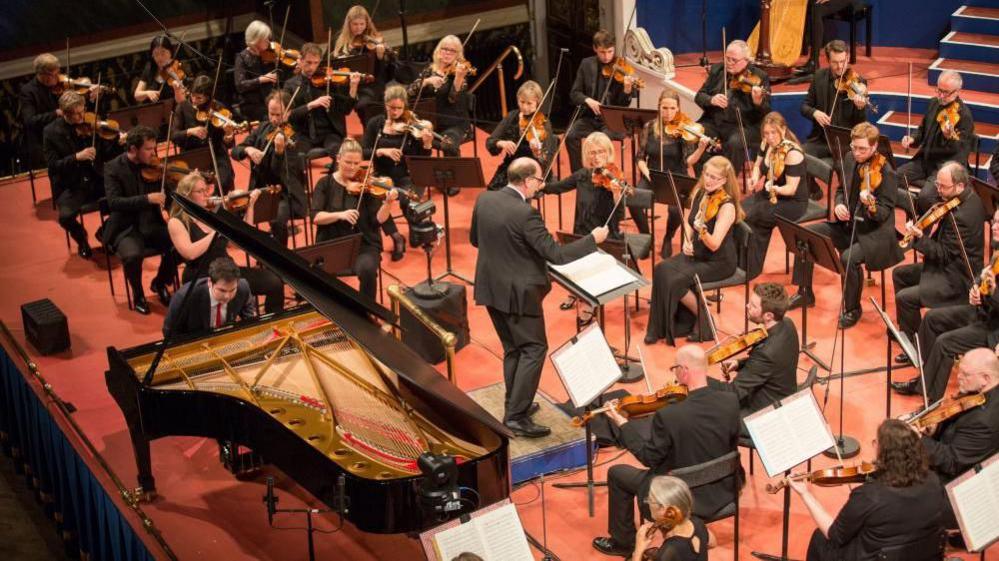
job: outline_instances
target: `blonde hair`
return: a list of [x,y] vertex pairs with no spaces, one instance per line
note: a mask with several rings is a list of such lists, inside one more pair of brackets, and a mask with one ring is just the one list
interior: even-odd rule
[[462,41],[456,35],[447,35],[440,40],[434,49],[432,58],[434,67],[439,66],[439,60],[440,52],[445,45],[449,43],[453,43],[457,52],[456,55],[459,58],[464,58]]
[[383,98],[385,104],[393,100],[402,100],[404,104],[408,104],[408,95],[405,87],[399,84],[395,84],[386,88]]
[[59,109],[64,112],[76,106],[84,104],[84,100],[83,96],[72,90],[67,90],[59,97],[58,102]]
[[[192,171],[183,177],[177,184],[175,189],[175,193],[189,198],[190,193],[195,189],[199,182],[203,182],[206,180],[199,171]],[[170,207],[170,218],[175,218],[181,221],[187,227],[189,227],[191,218],[181,206],[175,200]]]
[[368,11],[362,5],[353,5],[347,12],[340,32],[335,42],[334,49],[334,56],[345,56],[351,53],[353,37],[350,31],[350,24],[353,20],[362,18],[366,21],[365,35],[375,38],[381,37]]
[[584,154],[588,146],[593,146],[599,149],[606,151],[608,155],[608,163],[611,163],[615,161],[615,153],[612,141],[605,133],[597,131],[590,134],[583,140],[582,147]]
[[[656,108],[657,111],[661,112],[662,103],[664,99],[671,99],[677,102],[678,111],[679,111],[680,101],[680,95],[676,90],[665,88],[661,92],[657,101]],[[656,135],[661,138],[663,135],[663,125],[661,115],[660,117],[652,121],[654,130]]]
[[740,222],[745,215],[742,209],[739,194],[739,187],[733,164],[726,157],[719,155],[715,155],[705,162],[701,174],[690,195],[690,202],[694,201],[699,193],[704,189],[705,178],[704,175],[704,168],[710,167],[725,176],[725,184],[723,188],[735,206],[736,210],[736,222]]
[[650,502],[654,502],[665,508],[671,506],[679,510],[684,520],[689,518],[693,508],[693,499],[692,494],[686,482],[674,476],[662,475],[653,478],[650,483],[648,498]]
[[880,135],[878,128],[869,122],[866,121],[856,124],[851,131],[851,139],[859,139],[864,138],[873,146],[878,142]]
[[57,57],[49,53],[43,53],[34,58],[33,65],[34,74],[40,74],[44,72],[50,72],[60,68],[60,63]]
[[532,97],[539,103],[540,103],[543,96],[543,91],[540,85],[535,80],[527,80],[517,89],[517,99],[524,99]]
[[[760,129],[762,134],[763,127],[769,125],[778,129],[781,134],[782,139],[789,140],[800,147],[800,142],[794,133],[789,128],[785,118],[778,111],[771,111],[762,120]],[[761,148],[765,148],[765,139],[762,143]]]
[[261,39],[270,38],[272,34],[270,27],[265,22],[258,20],[253,20],[247,27],[244,33],[244,37],[246,45],[249,46],[254,44]]
[[348,137],[342,141],[337,153],[339,157],[340,156],[346,153],[350,152],[363,154],[363,150],[362,146],[356,139]]

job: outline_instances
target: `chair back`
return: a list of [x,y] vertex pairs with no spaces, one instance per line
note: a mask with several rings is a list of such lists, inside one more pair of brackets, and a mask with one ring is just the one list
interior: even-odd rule
[[940,561],[944,559],[946,538],[944,532],[933,532],[919,540],[896,546],[885,547],[871,556],[867,557],[864,561]]
[[831,185],[833,170],[832,166],[827,162],[812,155],[805,154],[806,170],[808,175],[823,182],[828,186]]
[[683,480],[691,489],[716,482],[730,476],[736,476],[740,468],[740,458],[738,450],[733,450],[727,454],[700,464],[672,470],[666,474]]

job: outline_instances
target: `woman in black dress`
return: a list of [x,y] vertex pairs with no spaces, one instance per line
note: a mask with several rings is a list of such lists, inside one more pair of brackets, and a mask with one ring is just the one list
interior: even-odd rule
[[594,171],[615,164],[615,151],[611,139],[603,132],[594,132],[585,138],[582,144],[583,166],[562,180],[545,183],[544,194],[557,194],[576,190],[573,233],[584,237],[595,228],[607,224],[610,230],[608,238],[621,239],[622,235],[619,226],[620,222],[624,215],[623,205],[616,204],[621,191],[613,192],[594,184],[593,179]]
[[272,31],[267,24],[255,19],[247,27],[244,33],[246,48],[236,55],[234,67],[234,82],[240,103],[239,112],[249,121],[265,121],[267,117],[267,107],[266,100],[279,81],[279,75],[276,67],[264,64],[260,55],[270,47]]
[[663,475],[651,479],[647,502],[654,522],[644,522],[636,533],[635,548],[630,561],[644,561],[644,555],[656,535],[661,534],[664,539],[662,545],[650,552],[651,558],[657,561],[707,561],[710,536],[706,527],[700,519],[692,515],[693,507],[693,497],[687,484],[679,478]]
[[[434,147],[440,149],[448,156],[458,156],[469,127],[471,96],[468,92],[470,73],[472,68],[464,58],[463,44],[455,35],[448,35],[441,39],[433,52],[432,61],[408,87],[407,93],[414,104],[421,100],[432,99],[436,102],[436,128],[443,138],[434,142]],[[457,194],[456,187],[449,195]]]
[[749,242],[747,260],[747,277],[752,280],[762,272],[773,230],[776,226],[776,215],[791,220],[798,220],[807,210],[809,195],[804,154],[794,133],[788,129],[786,121],[779,112],[771,112],[764,117],[761,127],[763,141],[753,169],[751,183],[755,192],[744,199],[742,203],[746,216],[745,220],[752,229],[752,235]]
[[161,75],[161,70],[172,63],[176,49],[172,41],[166,36],[155,36],[150,45],[150,51],[151,59],[144,68],[140,78],[133,93],[134,98],[137,103],[148,102],[152,103],[172,98],[178,103],[183,102],[186,96],[184,88],[170,80],[165,80]]
[[699,180],[691,194],[691,205],[687,221],[684,225],[683,252],[659,263],[654,270],[649,322],[644,342],[651,345],[664,337],[669,345],[675,345],[675,338],[686,336],[691,343],[707,339],[706,317],[701,317],[701,326],[695,326],[699,305],[694,278],[695,274],[704,282],[720,280],[733,274],[737,266],[737,249],[732,233],[735,224],[743,219],[738,197],[738,187],[731,162],[723,156],[714,156],[705,163]]
[[[228,153],[234,144],[235,130],[230,127],[217,127],[211,124],[210,117],[204,121],[199,121],[196,114],[200,111],[207,111],[212,89],[212,79],[204,75],[199,75],[194,81],[190,89],[190,98],[175,106],[173,131],[171,140],[182,152],[205,147],[211,141],[222,194],[230,192],[234,185],[234,173]],[[179,159],[183,159],[182,153]]]
[[[836,516],[831,515],[812,494],[808,483],[802,480],[790,480],[789,484],[800,496],[818,527],[813,534],[808,547],[806,561],[857,561],[875,558],[878,551],[885,547],[898,546],[941,535],[945,494],[937,475],[928,469],[928,459],[919,435],[901,420],[887,419],[879,426],[875,443],[877,471],[866,482],[852,490],[846,503]],[[942,559],[940,552],[928,547],[925,559]]]
[[[537,160],[543,170],[547,168],[558,147],[558,140],[553,133],[551,123],[541,111],[536,114],[545,121],[543,126],[525,135],[525,127],[521,127],[522,123],[530,126],[528,119],[534,116],[542,100],[543,93],[539,84],[531,79],[521,85],[517,92],[518,108],[510,112],[506,115],[486,141],[486,147],[490,154],[504,156],[488,186],[489,191],[501,189],[508,184],[506,170],[511,162],[520,157],[527,157]],[[537,140],[537,136],[544,135],[544,141]],[[518,147],[517,142],[523,138]]]
[[355,110],[362,123],[367,123],[372,116],[379,112],[387,83],[394,78],[396,53],[385,44],[382,34],[378,31],[367,10],[362,5],[354,5],[346,13],[341,31],[334,44],[332,56],[336,58],[366,54],[373,58],[374,66],[372,73],[375,79],[372,83],[360,85]]

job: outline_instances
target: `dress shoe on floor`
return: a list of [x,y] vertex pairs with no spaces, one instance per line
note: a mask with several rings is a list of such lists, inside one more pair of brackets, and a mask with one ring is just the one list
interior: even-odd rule
[[696,329],[687,336],[687,343],[693,343],[702,342],[712,340],[707,336],[702,334],[700,329]]
[[560,303],[559,308],[564,311],[570,310],[575,306],[577,299],[573,296],[569,296],[567,299]]
[[396,262],[402,259],[406,250],[406,240],[400,233],[396,232],[391,235],[393,243],[393,249],[391,255],[391,261]]
[[168,306],[171,298],[170,294],[165,284],[154,280],[150,286],[150,290],[156,295],[162,305]]
[[528,417],[520,420],[513,420],[507,421],[503,424],[512,431],[516,437],[535,438],[539,438],[547,436],[551,433],[551,428],[535,423]]
[[632,553],[632,548],[625,547],[618,544],[610,537],[598,537],[593,540],[592,545],[598,551],[606,555],[626,557],[631,557]]
[[144,298],[137,298],[133,303],[133,309],[138,313],[142,315],[150,315],[150,307],[148,301]]
[[795,309],[800,308],[803,306],[813,307],[815,303],[814,293],[810,291],[800,291],[790,298],[789,309]]
[[816,70],[816,67],[813,63],[809,62],[805,64],[794,69],[793,72],[796,76],[801,76],[805,75],[814,74]]
[[91,248],[87,243],[82,245],[78,245],[78,250],[77,252],[80,257],[86,259],[91,259],[93,256],[93,252]]
[[459,194],[460,192],[460,187],[456,186],[451,186],[449,187],[448,187],[446,192],[448,197],[453,197]]
[[591,309],[589,311],[585,310],[581,310],[577,316],[577,329],[581,329],[587,326],[592,323],[595,319],[595,311]]
[[861,309],[851,310],[843,313],[839,319],[838,326],[843,329],[850,328],[858,323],[862,314]]
[[659,338],[655,336],[651,335],[646,335],[644,339],[644,343],[647,345],[652,345],[658,342]]
[[918,380],[913,379],[905,382],[892,382],[891,386],[893,390],[902,395],[919,395]]
[[899,366],[907,366],[912,365],[912,363],[908,356],[904,351],[894,357],[894,363]]

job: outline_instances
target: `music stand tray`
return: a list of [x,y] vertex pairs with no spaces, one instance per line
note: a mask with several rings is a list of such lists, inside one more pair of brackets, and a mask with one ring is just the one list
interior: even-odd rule
[[[678,174],[667,171],[650,170],[650,185],[652,186],[654,202],[684,209],[690,208],[690,195],[698,179],[682,174]],[[670,181],[671,174],[676,186],[676,193],[681,200],[677,200],[673,190],[673,185]]]
[[168,124],[169,116],[173,112],[174,101],[171,99],[150,104],[131,106],[109,112],[107,118],[119,122],[122,131],[126,132],[137,125],[144,125],[159,133],[161,128]]
[[[850,149],[851,137],[851,129],[834,125],[830,125],[824,128],[827,145],[834,162],[834,170],[838,172],[840,163],[838,146],[842,147],[844,157]],[[884,135],[880,135],[878,142],[878,152],[885,156],[892,169],[896,169],[897,165],[894,159],[894,155],[891,148],[890,139]]]
[[604,122],[608,129],[614,132],[630,135],[640,132],[646,123],[652,121],[658,116],[658,109],[643,109],[627,107],[601,105],[601,112]]
[[352,55],[332,59],[331,64],[334,68],[339,68],[348,67],[350,71],[365,74],[373,74],[375,65],[374,60],[374,54],[369,53]]
[[361,234],[357,233],[295,249],[294,252],[305,260],[310,268],[322,270],[331,276],[336,276],[352,270],[358,254],[361,243]]

